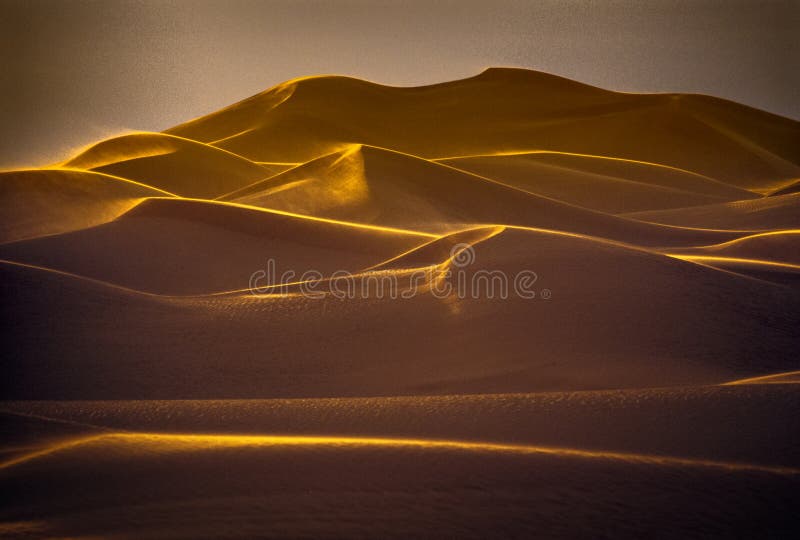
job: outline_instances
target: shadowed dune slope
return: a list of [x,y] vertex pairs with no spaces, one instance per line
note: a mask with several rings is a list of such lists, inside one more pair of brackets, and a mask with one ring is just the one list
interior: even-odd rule
[[393,151],[360,145],[352,145],[346,149],[317,159],[271,178],[226,195],[221,199],[257,206],[334,219],[412,229],[436,233],[448,232],[479,224],[508,224],[569,231],[643,245],[694,245],[732,239],[735,233],[678,229],[643,223],[596,212],[537,195],[450,167]]
[[[276,278],[286,271],[296,272],[289,281],[298,281],[305,271],[318,271],[318,277],[336,270],[357,271],[429,240],[425,235],[353,226],[207,201],[176,199],[148,199],[111,223],[62,235],[0,246],[0,258],[51,268],[147,292],[165,294],[199,294],[247,288],[251,274],[259,270],[268,270],[268,259],[274,259]],[[266,275],[259,283],[266,286]]]
[[162,197],[170,194],[159,190],[127,180],[99,173],[60,169],[38,169],[0,172],[0,242],[7,242],[76,230],[110,221],[125,212],[146,197]]
[[[14,333],[6,363],[5,394],[11,398],[231,398],[355,396],[513,392],[634,387],[716,383],[798,368],[798,295],[783,287],[719,271],[661,255],[571,235],[508,228],[475,244],[475,262],[466,268],[464,278],[470,285],[468,294],[434,294],[423,286],[413,297],[391,299],[389,284],[383,294],[358,295],[346,300],[330,295],[317,299],[289,296],[221,296],[180,300],[138,295],[72,277],[7,264],[3,266],[4,310],[14,314],[14,324],[3,329]],[[511,292],[502,300],[502,286],[472,277],[480,270],[500,271],[513,281],[524,269],[529,277],[525,291],[533,291],[536,298],[521,298]],[[364,287],[367,278],[356,279],[353,287]],[[39,339],[44,328],[49,339]]]
[[[800,394],[789,384],[778,384],[772,376],[756,382],[717,386],[526,394],[503,394],[273,400],[10,402],[1,404],[0,421],[4,427],[16,426],[5,443],[10,446],[35,449],[65,440],[108,432],[181,433],[205,433],[242,435],[291,434],[297,436],[339,436],[489,442],[585,449],[589,451],[668,456],[792,467],[800,467],[800,418],[782,413],[800,407]],[[698,435],[690,439],[680,435],[688,431]]]
[[800,459],[800,231],[800,123],[723,100],[700,95],[619,93],[524,69],[493,68],[468,79],[415,88],[389,87],[348,77],[324,76],[291,80],[219,111],[158,133],[133,133],[98,142],[58,168],[0,173],[0,337],[2,357],[0,384],[0,538],[593,538],[796,538]]
[[161,133],[134,133],[99,142],[64,164],[72,168],[90,169],[131,179],[186,197],[212,198],[271,175],[276,171],[274,167],[263,167],[237,155],[197,142]]
[[395,441],[354,442],[340,438],[318,444],[293,440],[283,443],[269,437],[140,434],[120,433],[90,439],[0,472],[6,491],[13,495],[3,510],[3,529],[35,537],[196,538],[310,538],[369,537],[394,538],[427,537],[434,528],[438,536],[465,538],[496,536],[552,537],[595,536],[599,527],[618,536],[642,537],[654,530],[667,537],[792,536],[794,495],[800,483],[795,475],[635,460],[613,459],[579,452],[509,451],[455,444]]
[[800,138],[800,123],[716,98],[691,95],[642,95],[614,93],[547,74],[519,69],[492,68],[472,78],[424,87],[408,88],[388,87],[356,79],[332,76],[306,78],[289,81],[220,111],[166,130],[171,133],[225,148],[256,161],[281,161],[304,162],[342,148],[342,144],[355,142],[393,149],[427,158],[439,158],[536,149],[618,157],[668,165],[700,173],[747,189],[770,190],[799,174],[800,151],[794,142]]
[[692,206],[757,197],[750,192],[692,173],[658,165],[602,157],[543,152],[531,152],[517,154],[480,156],[446,159],[439,162],[514,186],[527,191],[598,211],[616,214],[620,213]]
[[798,180],[773,191],[768,194],[771,196],[775,196],[788,194],[793,193],[800,191],[800,180]]
[[800,194],[797,193],[757,199],[670,210],[641,212],[626,214],[625,217],[655,223],[684,227],[692,227],[737,230],[768,230],[800,228]]

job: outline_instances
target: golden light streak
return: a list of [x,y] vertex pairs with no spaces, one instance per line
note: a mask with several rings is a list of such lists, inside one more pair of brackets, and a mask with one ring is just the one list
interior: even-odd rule
[[[145,135],[161,139],[165,142],[173,141],[185,143],[191,146],[199,146],[207,148],[215,153],[222,153],[239,160],[257,164],[251,160],[228,150],[211,145],[211,144],[169,133],[159,132],[139,131],[135,130],[122,133],[85,146],[77,150],[73,156],[59,163],[55,167],[69,167],[68,164],[79,159],[96,148],[119,139]],[[141,151],[128,154],[118,150],[114,156],[110,155],[104,159],[93,163],[88,168],[73,168],[73,170],[90,170],[125,161],[174,153],[175,149],[157,149],[148,151]]]
[[181,452],[233,448],[271,448],[294,447],[349,448],[410,448],[426,450],[448,450],[478,453],[496,453],[526,455],[541,455],[584,459],[621,461],[633,464],[672,467],[712,468],[735,472],[758,472],[783,475],[800,475],[800,469],[786,466],[774,466],[741,462],[734,462],[644,454],[531,445],[435,439],[329,436],[253,435],[229,435],[150,433],[114,433],[77,438],[11,459],[0,464],[0,469],[6,469],[63,451],[94,443],[154,445],[162,452]]
[[715,263],[723,263],[754,266],[760,266],[772,269],[783,269],[795,271],[800,271],[800,265],[776,262],[766,260],[716,256],[694,255],[666,254],[671,257],[691,262],[708,263],[712,265]]
[[757,384],[800,384],[800,371],[788,371],[790,372],[785,372],[737,380],[723,383],[723,386]]
[[781,230],[767,231],[745,236],[721,243],[705,246],[706,249],[713,249],[733,246],[739,243],[748,241],[755,238],[772,236],[793,235],[800,235],[800,229],[783,229]]
[[[274,214],[323,223],[333,224],[339,226],[372,230],[382,232],[431,238],[439,238],[440,235],[413,230],[389,227],[360,223],[350,222],[295,213],[276,209],[253,206],[240,203],[185,197],[181,197],[180,201],[190,201],[213,205],[221,205],[235,207],[270,214]],[[161,199],[161,197],[152,197],[149,199]]]
[[23,173],[29,171],[58,171],[75,172],[88,175],[92,175],[106,178],[113,181],[125,183],[148,189],[162,194],[171,198],[180,198],[179,196],[159,188],[130,179],[103,172],[88,169],[84,169],[62,166],[54,166],[50,167],[22,169],[4,172],[19,173]]

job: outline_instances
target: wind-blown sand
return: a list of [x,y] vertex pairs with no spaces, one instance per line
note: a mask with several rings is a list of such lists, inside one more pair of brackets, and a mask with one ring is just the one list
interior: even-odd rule
[[3,355],[0,538],[493,537],[790,537],[799,530],[796,494],[799,487],[800,260],[798,252],[799,123],[709,96],[621,94],[533,71],[492,68],[472,78],[417,88],[396,88],[345,77],[312,77],[290,81],[214,113],[158,133],[133,133],[98,142],[56,168],[0,172],[0,275]]
[[164,197],[172,194],[129,180],[98,173],[60,169],[43,169],[4,172],[0,173],[0,202],[3,218],[0,228],[0,242],[7,242],[78,230],[111,221],[148,197]]

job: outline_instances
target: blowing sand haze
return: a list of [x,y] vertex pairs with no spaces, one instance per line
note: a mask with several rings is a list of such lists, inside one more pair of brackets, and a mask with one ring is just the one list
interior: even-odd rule
[[54,165],[0,172],[0,256],[3,360],[0,536],[5,538],[506,537],[789,537],[800,531],[800,355],[800,122],[709,95],[616,92],[526,68],[491,68],[465,79],[413,87],[390,86],[346,76],[313,76],[289,80],[211,114],[156,132],[130,132],[93,143]]

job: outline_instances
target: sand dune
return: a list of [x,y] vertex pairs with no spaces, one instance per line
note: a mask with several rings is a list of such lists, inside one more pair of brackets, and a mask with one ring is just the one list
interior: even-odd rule
[[[37,536],[111,536],[127,538],[267,537],[364,537],[372,535],[389,538],[423,537],[434,530],[441,535],[463,537],[591,534],[599,528],[632,538],[656,529],[666,536],[788,535],[793,526],[793,498],[799,481],[792,475],[669,466],[654,467],[644,463],[554,455],[494,452],[451,447],[352,445],[343,443],[314,446],[261,444],[255,439],[202,437],[191,439],[128,434],[97,439],[2,473],[3,482],[16,495],[5,511],[10,526]],[[653,506],[668,505],[669,513],[653,512]],[[46,516],[30,511],[39,508]]]
[[360,145],[353,145],[345,150],[331,154],[226,195],[222,199],[256,206],[360,223],[370,223],[437,233],[449,232],[478,224],[507,224],[561,230],[613,239],[641,245],[693,245],[730,239],[738,235],[719,231],[688,230],[656,226],[595,212],[531,193],[479,176],[401,153]]
[[511,185],[527,191],[591,209],[616,214],[620,213],[692,206],[757,197],[751,193],[697,174],[659,165],[605,157],[545,152],[520,153],[465,157],[437,160],[442,163]]
[[[582,449],[594,454],[608,453],[675,457],[698,461],[712,461],[792,468],[800,465],[798,418],[781,412],[797,408],[800,397],[791,384],[776,384],[791,379],[784,373],[717,386],[552,393],[269,400],[4,402],[2,416],[3,425],[15,425],[7,444],[25,448],[15,459],[67,442],[110,433],[136,433],[244,435],[261,436],[292,434],[299,437],[361,437],[368,439],[448,440],[483,443],[510,443],[528,446]],[[686,432],[704,433],[704,437],[688,438],[680,435]]]
[[799,123],[713,97],[616,93],[530,70],[492,68],[472,78],[417,88],[395,88],[346,77],[328,76],[291,80],[225,109],[159,133],[133,133],[99,142],[56,169],[1,172],[0,284],[3,355],[0,462],[0,538],[492,537],[794,537],[800,470],[798,391],[800,331]]
[[[481,538],[504,530],[511,534],[590,534],[599,525],[632,537],[653,527],[668,535],[741,533],[749,530],[779,534],[791,528],[791,495],[797,488],[796,468],[758,460],[785,459],[796,450],[794,418],[780,413],[795,404],[797,395],[775,385],[594,393],[274,401],[17,403],[4,418],[42,430],[44,421],[26,415],[52,419],[50,429],[62,430],[63,422],[95,422],[82,436],[64,438],[3,462],[0,478],[16,497],[3,509],[4,530],[40,535],[82,535],[147,536],[300,536],[423,535],[434,526],[439,533]],[[699,482],[706,488],[676,514],[652,513],[652,504],[669,502],[671,510]],[[569,448],[528,443],[529,439],[582,442],[584,446]],[[711,446],[680,436],[689,426],[695,426]],[[636,452],[612,451],[606,446],[622,439]],[[314,435],[277,436],[254,429],[286,430]],[[747,422],[732,421],[731,411],[741,411]],[[467,441],[445,438],[449,435],[467,434]],[[644,519],[630,520],[630,512],[640,512]],[[663,453],[665,449],[684,451],[677,456]],[[473,441],[479,431],[490,440]],[[147,426],[154,432],[130,432]],[[735,517],[746,508],[747,520]],[[742,448],[742,435],[752,444]],[[380,492],[380,505],[371,495]],[[772,453],[783,447],[789,454]]]
[[234,154],[197,142],[161,133],[135,133],[110,139],[97,143],[65,163],[68,167],[93,170],[135,180],[182,196],[212,198],[274,174],[276,170],[275,166],[264,167]]
[[[490,296],[487,282],[477,298],[439,297],[423,292],[407,300],[373,293],[369,298],[341,299],[333,296],[317,299],[289,296],[221,296],[183,300],[146,297],[38,270],[6,265],[8,309],[16,313],[15,343],[26,353],[6,365],[14,383],[6,395],[21,397],[169,398],[296,397],[460,393],[633,387],[726,382],[730,380],[796,368],[797,295],[777,285],[738,276],[657,254],[564,234],[508,229],[475,244],[475,263],[464,271],[468,280],[478,270],[500,271],[512,276],[523,269],[536,271],[537,299]],[[37,327],[51,328],[46,345],[40,343]],[[145,319],[147,323],[147,341],[134,339]],[[715,298],[727,299],[723,309]],[[191,377],[170,375],[190,371]]]
[[785,230],[751,235],[720,244],[675,250],[670,250],[671,255],[687,260],[791,286],[800,286],[800,230]]
[[0,202],[3,218],[0,222],[0,242],[8,242],[81,229],[110,221],[137,204],[146,197],[171,195],[162,191],[127,180],[98,173],[58,169],[39,169],[4,172],[0,173]]
[[795,229],[800,227],[800,194],[788,194],[779,196],[750,200],[671,210],[641,212],[626,214],[626,217],[649,222],[685,227],[691,227],[738,230],[748,229],[755,230]]
[[145,292],[164,294],[200,294],[248,288],[251,275],[258,270],[266,270],[269,258],[275,261],[276,278],[285,271],[294,271],[294,282],[306,271],[313,270],[325,275],[336,270],[355,272],[379,262],[401,251],[428,241],[429,237],[416,233],[354,226],[200,200],[172,199],[147,199],[111,223],[67,234],[0,246],[0,258],[54,269],[84,276]]
[[800,137],[800,126],[794,121],[707,96],[671,94],[643,95],[614,93],[543,73],[516,69],[489,69],[476,77],[419,88],[396,88],[344,77],[313,77],[290,81],[211,115],[172,128],[166,132],[216,145],[257,161],[306,161],[341,149],[343,144],[357,142],[432,158],[538,149],[626,158],[668,165],[699,173],[747,189],[768,190],[800,174],[797,145],[790,142]]

